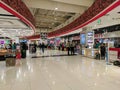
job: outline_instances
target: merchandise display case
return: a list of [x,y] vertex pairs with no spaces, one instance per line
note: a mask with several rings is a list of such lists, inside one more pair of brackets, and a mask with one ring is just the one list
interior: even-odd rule
[[109,58],[110,62],[113,62],[117,60],[120,61],[120,48],[109,48]]
[[95,58],[97,52],[99,52],[99,49],[87,48],[83,48],[82,53],[82,55],[86,57]]
[[2,49],[0,51],[0,56],[6,55],[7,51],[8,50]]
[[7,54],[7,50],[3,49],[0,49],[0,61],[6,60],[5,59],[5,55]]

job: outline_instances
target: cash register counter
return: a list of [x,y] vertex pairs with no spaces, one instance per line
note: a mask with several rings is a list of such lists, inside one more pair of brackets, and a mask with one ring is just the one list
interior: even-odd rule
[[109,48],[109,58],[110,62],[113,62],[117,60],[120,61],[120,48]]
[[86,57],[93,58],[95,58],[96,55],[95,55],[98,51],[99,53],[99,49],[89,48],[83,48],[82,51],[82,55]]
[[8,51],[4,49],[0,49],[0,61],[5,60],[5,56],[7,52]]

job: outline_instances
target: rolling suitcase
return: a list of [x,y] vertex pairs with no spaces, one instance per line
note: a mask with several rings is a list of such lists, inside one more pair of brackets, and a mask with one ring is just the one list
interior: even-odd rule
[[9,66],[15,66],[16,62],[16,60],[15,56],[7,56],[6,59],[6,64],[7,68]]

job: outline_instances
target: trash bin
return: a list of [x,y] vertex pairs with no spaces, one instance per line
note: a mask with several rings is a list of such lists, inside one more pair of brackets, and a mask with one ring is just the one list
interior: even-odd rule
[[6,64],[7,68],[9,66],[15,66],[16,62],[16,57],[14,56],[6,56]]

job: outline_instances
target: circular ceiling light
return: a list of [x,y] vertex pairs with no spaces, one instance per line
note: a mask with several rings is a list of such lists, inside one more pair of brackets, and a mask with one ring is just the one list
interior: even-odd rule
[[55,9],[56,10],[58,10],[57,6]]

